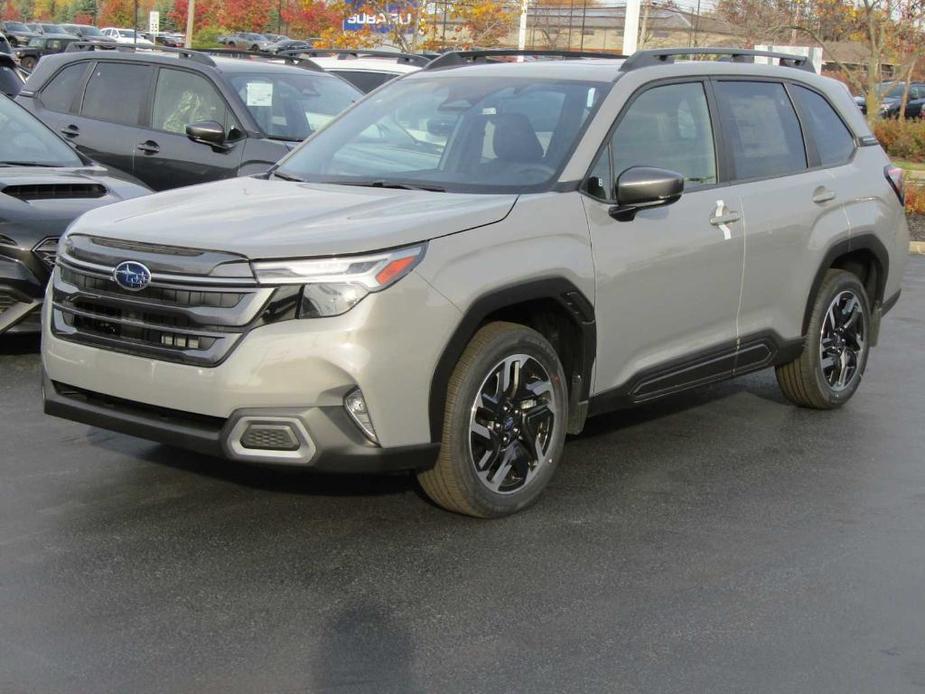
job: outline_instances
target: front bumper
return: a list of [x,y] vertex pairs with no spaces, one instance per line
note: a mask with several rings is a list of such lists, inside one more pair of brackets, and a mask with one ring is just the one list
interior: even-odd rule
[[[51,381],[46,375],[43,380],[44,410],[47,414],[213,456],[246,462],[299,465],[321,472],[354,473],[377,473],[427,469],[433,466],[439,452],[439,444],[431,443],[383,448],[370,443],[359,432],[342,407],[280,408],[239,409],[225,419],[130,402]],[[279,457],[241,447],[242,425],[248,421],[293,422],[310,437],[308,446],[301,446],[296,457]]]
[[18,333],[39,332],[41,328],[39,316],[46,280],[36,276],[34,272],[22,262],[0,255],[0,333]]

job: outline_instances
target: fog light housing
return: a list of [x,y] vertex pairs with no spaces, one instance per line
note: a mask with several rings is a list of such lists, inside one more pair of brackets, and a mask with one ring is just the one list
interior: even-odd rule
[[348,414],[354,422],[369,440],[379,446],[379,441],[371,420],[365,400],[361,391],[358,387],[346,394],[344,401],[344,407]]

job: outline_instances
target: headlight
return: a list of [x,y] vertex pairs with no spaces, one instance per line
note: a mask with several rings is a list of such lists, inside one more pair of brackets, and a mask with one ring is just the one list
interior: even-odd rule
[[348,311],[370,293],[380,291],[407,275],[423,258],[426,246],[422,244],[376,254],[316,259],[294,259],[253,262],[253,269],[258,282],[263,285],[283,285],[302,284],[299,318],[310,318],[340,315]]

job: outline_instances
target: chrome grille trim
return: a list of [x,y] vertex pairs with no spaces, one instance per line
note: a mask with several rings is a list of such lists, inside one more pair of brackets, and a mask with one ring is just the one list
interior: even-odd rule
[[[219,277],[192,275],[179,275],[151,272],[151,286],[172,287],[170,286],[207,285],[218,287],[258,287],[256,280],[245,278]],[[107,266],[76,259],[62,252],[57,257],[58,262],[74,269],[93,273],[102,277],[112,277],[116,265]]]

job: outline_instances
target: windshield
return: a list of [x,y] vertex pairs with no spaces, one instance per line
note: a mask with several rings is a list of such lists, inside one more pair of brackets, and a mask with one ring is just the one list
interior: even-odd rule
[[254,33],[245,33],[240,35],[249,40],[260,41],[264,41],[267,39],[262,35]]
[[9,163],[20,163],[47,166],[82,166],[83,162],[71,148],[26,111],[5,97],[0,97],[0,164]]
[[280,171],[285,175],[315,182],[385,185],[398,183],[457,192],[524,192],[541,190],[558,176],[590,118],[611,85],[607,83],[529,79],[495,78],[467,79],[442,75],[438,77],[400,80],[362,102],[281,162]]
[[332,76],[304,71],[287,72],[230,74],[228,79],[261,129],[271,138],[292,141],[301,141],[325,125],[362,95],[351,86]]
[[68,33],[61,26],[53,24],[44,23],[39,25],[45,33],[54,34]]
[[44,47],[44,39],[40,37],[31,37],[27,45],[31,47]]
[[116,31],[121,37],[128,38],[135,38],[135,30],[120,29]]
[[21,32],[29,32],[28,28],[25,24],[18,22],[7,22],[4,24],[6,31],[12,32],[14,31]]
[[72,33],[78,33],[83,36],[102,36],[100,30],[95,27],[89,26],[85,26],[76,25],[67,28],[72,29]]

